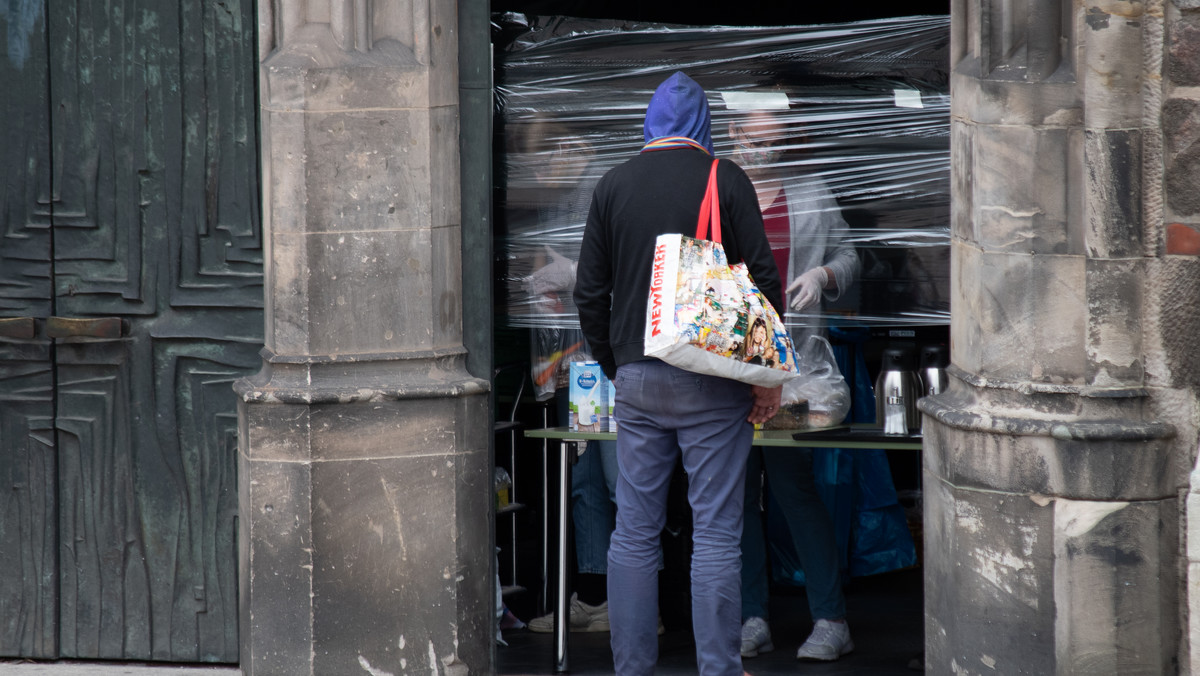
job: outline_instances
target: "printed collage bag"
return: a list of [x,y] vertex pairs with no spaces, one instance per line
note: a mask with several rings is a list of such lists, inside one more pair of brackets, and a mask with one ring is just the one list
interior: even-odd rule
[[[651,286],[647,305],[644,354],[689,371],[729,378],[756,385],[775,387],[797,375],[796,357],[790,336],[780,316],[754,283],[744,263],[729,265],[721,240],[719,207],[716,185],[717,160],[713,160],[695,238],[677,234],[659,235],[656,241]],[[712,240],[704,239],[710,227]]]

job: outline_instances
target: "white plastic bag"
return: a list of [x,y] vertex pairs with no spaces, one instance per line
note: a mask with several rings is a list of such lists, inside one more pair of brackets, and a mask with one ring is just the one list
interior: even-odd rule
[[810,335],[805,343],[799,347],[796,361],[798,376],[784,383],[780,405],[785,406],[807,400],[808,408],[808,426],[813,428],[828,427],[840,424],[848,414],[851,404],[850,389],[840,372],[830,344],[823,336]]

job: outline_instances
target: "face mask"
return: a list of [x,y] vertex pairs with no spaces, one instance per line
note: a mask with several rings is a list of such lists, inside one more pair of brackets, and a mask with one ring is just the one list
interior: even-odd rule
[[782,150],[777,148],[760,148],[738,143],[736,149],[736,153],[739,165],[749,168],[765,167],[777,163],[782,154]]

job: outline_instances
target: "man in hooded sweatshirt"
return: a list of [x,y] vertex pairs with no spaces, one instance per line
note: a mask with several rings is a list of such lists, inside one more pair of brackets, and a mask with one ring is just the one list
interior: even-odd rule
[[[617,518],[608,553],[608,591],[611,640],[616,673],[622,676],[652,675],[657,659],[658,554],[671,474],[679,457],[689,478],[688,499],[693,512],[692,613],[699,673],[703,676],[741,676],[740,540],[743,523],[744,476],[755,424],[776,414],[781,389],[752,386],[728,379],[689,372],[644,355],[643,335],[656,236],[669,233],[694,234],[713,159],[709,109],[703,88],[679,71],[657,87],[648,107],[644,124],[645,145],[640,153],[607,173],[595,188],[583,239],[574,294],[582,329],[596,359],[615,385],[618,432]],[[783,308],[782,286],[750,179],[734,162],[720,159],[716,168],[723,244],[730,262],[744,261],[761,291],[776,308]]]

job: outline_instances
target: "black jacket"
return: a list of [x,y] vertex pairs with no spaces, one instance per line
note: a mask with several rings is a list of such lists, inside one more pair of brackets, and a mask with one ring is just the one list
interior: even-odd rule
[[[597,184],[590,208],[577,269],[574,296],[582,330],[596,359],[610,379],[619,365],[648,358],[644,356],[643,339],[654,246],[657,235],[671,233],[694,235],[712,161],[712,157],[697,149],[683,148],[644,152],[609,171]],[[753,184],[733,161],[721,160],[717,169],[723,245],[731,264],[744,260],[755,283],[777,310],[782,310],[783,296],[779,272],[767,240]]]

